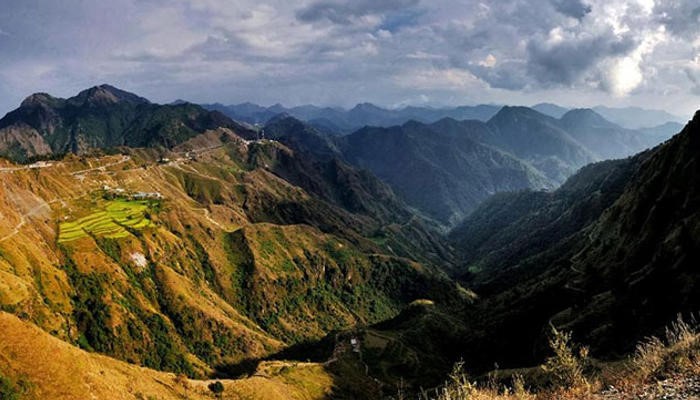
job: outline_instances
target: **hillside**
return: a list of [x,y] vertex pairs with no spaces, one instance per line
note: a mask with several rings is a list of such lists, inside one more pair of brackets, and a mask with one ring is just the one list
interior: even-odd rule
[[[503,107],[499,113],[486,123],[475,121],[457,121],[450,119],[444,119],[430,125],[436,130],[457,135],[466,135],[474,140],[481,142],[510,153],[529,163],[556,182],[562,183],[581,167],[591,161],[624,158],[654,146],[668,139],[682,127],[671,123],[643,130],[625,129],[609,121],[590,109],[558,110],[562,117],[554,118],[525,107]],[[544,111],[548,111],[545,104],[539,107]]]
[[535,170],[512,156],[481,144],[464,135],[456,135],[416,122],[410,122],[403,125],[390,128],[365,128],[340,139],[338,146],[343,156],[352,164],[369,170],[392,187],[407,203],[447,226],[453,225],[463,218],[490,194],[502,191],[520,190],[526,188],[550,188],[550,182]]
[[503,107],[500,112],[488,121],[487,125],[492,134],[483,138],[486,143],[508,152],[528,162],[541,171],[550,179],[561,182],[582,166],[595,160],[594,154],[577,141],[567,132],[559,126],[558,120],[551,118],[525,107]]
[[450,261],[451,251],[431,228],[418,221],[382,182],[343,163],[318,161],[271,140],[246,141],[227,128],[218,128],[198,135],[167,150],[160,148],[121,148],[122,155],[68,157],[24,166],[1,160],[0,213],[0,307],[68,343],[137,365],[199,377],[228,373],[235,364],[272,355],[292,345],[319,339],[335,330],[378,322],[396,315],[414,299],[428,297],[445,306],[467,301],[459,287],[434,266]]
[[[628,159],[601,162],[587,166],[552,193],[527,191],[498,195],[485,202],[452,235],[455,247],[466,253],[461,269],[455,273],[475,292],[475,304],[451,309],[446,313],[427,302],[417,302],[398,316],[363,331],[364,355],[375,375],[399,385],[402,376],[411,387],[435,385],[439,375],[447,376],[451,363],[464,359],[469,374],[483,378],[487,393],[493,389],[492,376],[509,378],[518,373],[543,390],[542,398],[580,398],[584,394],[552,388],[538,366],[552,353],[548,348],[550,326],[573,334],[573,341],[590,347],[591,360],[584,372],[598,382],[628,381],[623,389],[583,388],[589,398],[625,398],[623,392],[639,393],[655,385],[649,374],[669,385],[680,385],[677,389],[658,388],[658,394],[674,390],[691,393],[695,390],[680,383],[696,371],[697,346],[684,341],[698,342],[694,328],[678,322],[666,330],[679,313],[687,318],[700,307],[697,291],[698,275],[694,268],[698,246],[697,186],[700,112],[686,128],[667,143]],[[646,350],[630,359],[626,358],[640,341]],[[640,361],[645,357],[677,357],[677,361]],[[643,340],[648,334],[667,338],[667,342]],[[680,348],[666,354],[663,343]],[[645,368],[637,378],[635,368]]]
[[[89,393],[102,396],[109,390],[166,398],[209,396],[206,379],[222,377],[225,398],[373,398],[392,395],[403,383],[412,390],[438,385],[461,356],[476,375],[498,366],[520,368],[540,364],[547,354],[545,329],[550,322],[574,334],[576,341],[590,345],[594,358],[615,361],[645,335],[658,333],[679,312],[688,313],[700,307],[693,261],[697,258],[697,186],[700,114],[672,140],[632,157],[585,165],[556,190],[542,191],[553,183],[531,165],[575,165],[600,156],[583,143],[620,132],[615,148],[632,143],[629,134],[587,110],[572,110],[559,120],[525,109],[505,107],[488,122],[443,119],[430,125],[414,121],[388,128],[367,127],[344,137],[332,137],[292,117],[278,115],[256,133],[238,124],[171,136],[159,130],[154,143],[146,139],[117,147],[101,142],[71,154],[25,165],[0,158],[0,326],[6,334],[0,359],[0,383],[35,397],[79,398]],[[157,106],[135,95],[103,87],[67,100],[38,96],[41,110],[57,110],[58,122],[18,110],[4,132],[26,125],[46,128],[21,131],[16,138],[57,138],[69,107],[91,110],[100,106],[108,121],[135,107],[141,120],[165,122],[161,126],[183,126],[179,108],[192,105]],[[56,361],[72,366],[49,380],[53,360],[31,368],[38,351],[52,353]],[[436,228],[455,224],[474,210],[450,235],[449,244]],[[90,385],[76,386],[76,375]]]
[[480,279],[488,279],[493,271],[543,251],[594,222],[620,195],[631,175],[648,154],[644,153],[634,158],[601,162],[588,165],[566,181],[560,188],[553,192],[524,191],[515,193],[504,193],[491,197],[450,233],[451,239],[460,250],[465,268]]
[[591,345],[595,355],[609,357],[631,350],[631,346],[645,335],[657,333],[677,314],[696,311],[700,305],[696,295],[697,274],[693,272],[693,262],[696,258],[697,198],[698,135],[700,131],[700,114],[697,115],[682,132],[663,145],[629,159],[598,164],[587,167],[552,194],[525,193],[501,196],[488,201],[453,235],[457,247],[466,249],[466,264],[476,275],[467,278],[480,282],[474,289],[485,297],[478,307],[468,313],[473,318],[488,312],[489,317],[468,341],[473,344],[506,343],[492,358],[522,363],[533,359],[518,349],[530,348],[541,339],[541,330],[549,321],[573,331],[578,341]]
[[[0,377],[13,383],[9,389],[22,398],[80,400],[88,398],[109,399],[137,399],[141,398],[176,399],[211,399],[213,394],[207,386],[216,381],[191,380],[173,373],[165,373],[141,367],[82,350],[58,339],[20,319],[4,312],[0,312],[0,329],[3,333],[3,339],[0,343]],[[270,399],[323,399],[333,391],[333,376],[322,364],[271,362],[260,366],[254,376],[243,379],[218,381],[223,384],[223,399],[236,399],[251,397]],[[0,393],[10,395],[9,391]]]
[[446,227],[453,227],[465,218],[487,197],[496,193],[532,189],[552,189],[590,161],[626,157],[662,141],[662,135],[624,129],[604,119],[590,110],[571,110],[560,119],[555,119],[523,107],[504,107],[488,122],[472,120],[458,121],[451,118],[445,118],[428,125],[413,121],[389,128],[367,127],[342,137],[329,135],[288,115],[280,115],[270,120],[263,130],[264,134],[294,149],[324,160],[340,160],[369,171],[388,184],[399,197],[411,206]]
[[0,120],[0,155],[20,162],[38,156],[60,155],[67,153],[84,153],[94,149],[106,149],[122,146],[135,147],[158,146],[170,148],[208,130],[223,127],[234,129],[240,136],[251,137],[251,132],[220,113],[207,111],[199,106],[187,103],[172,105],[158,105],[138,96],[107,85],[101,85],[83,91],[73,97],[66,99],[56,98],[44,93],[33,94],[24,100],[20,106]]
[[659,128],[652,135],[646,132],[625,129],[605,119],[591,109],[574,109],[561,116],[560,123],[572,136],[595,154],[599,160],[622,158],[629,156],[655,145],[676,133],[679,129],[663,136],[663,128]]

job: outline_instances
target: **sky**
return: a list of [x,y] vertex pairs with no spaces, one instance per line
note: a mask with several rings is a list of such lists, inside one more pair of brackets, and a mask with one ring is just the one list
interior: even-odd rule
[[181,99],[198,102],[234,104],[247,101],[268,105],[279,102],[287,106],[310,104],[349,107],[361,101],[389,107],[412,105],[448,106],[484,103],[529,105],[545,101],[570,106],[638,106],[663,109],[679,115],[690,114],[700,106],[700,3],[696,0],[308,0],[297,1],[237,0],[0,0],[0,115],[17,107],[23,98],[36,91],[67,98],[88,87],[108,83],[161,103]]

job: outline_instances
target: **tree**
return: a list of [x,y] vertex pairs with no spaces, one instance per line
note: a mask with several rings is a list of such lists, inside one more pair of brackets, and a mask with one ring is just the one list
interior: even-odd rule
[[223,393],[224,389],[224,387],[222,383],[218,381],[217,381],[208,385],[209,390],[214,393],[217,397],[220,397],[221,393]]

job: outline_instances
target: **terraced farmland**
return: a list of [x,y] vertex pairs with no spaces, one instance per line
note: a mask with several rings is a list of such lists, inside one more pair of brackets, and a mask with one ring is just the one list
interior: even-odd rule
[[74,221],[64,222],[59,225],[59,243],[65,243],[89,236],[104,237],[114,239],[126,237],[130,234],[128,229],[140,230],[152,226],[152,221],[146,217],[146,213],[154,204],[153,200],[130,201],[120,199],[107,201],[101,205],[99,210]]

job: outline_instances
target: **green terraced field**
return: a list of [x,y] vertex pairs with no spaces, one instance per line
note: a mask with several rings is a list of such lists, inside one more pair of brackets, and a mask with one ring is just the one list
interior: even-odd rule
[[148,200],[138,201],[116,200],[111,200],[102,205],[98,211],[74,221],[60,223],[59,228],[59,243],[64,243],[76,240],[90,235],[115,239],[126,237],[130,234],[127,228],[136,229],[143,229],[151,226],[152,222],[145,217],[146,212],[154,202]]

